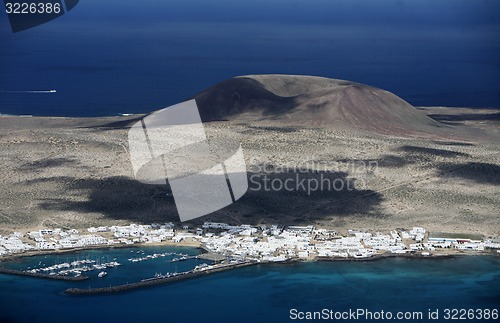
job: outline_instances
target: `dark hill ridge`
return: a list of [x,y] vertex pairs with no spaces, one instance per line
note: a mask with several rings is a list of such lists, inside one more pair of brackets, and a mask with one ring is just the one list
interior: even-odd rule
[[450,127],[436,121],[397,96],[387,91],[369,86],[348,81],[308,76],[274,75],[250,75],[230,79],[209,88],[195,96],[203,121],[232,120],[269,120],[285,124],[319,126],[357,129],[392,135],[414,135],[430,137],[447,135]]

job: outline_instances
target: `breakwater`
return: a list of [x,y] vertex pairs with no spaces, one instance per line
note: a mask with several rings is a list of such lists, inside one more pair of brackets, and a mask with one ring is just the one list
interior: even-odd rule
[[46,279],[60,280],[69,281],[81,281],[89,279],[89,277],[85,276],[75,276],[57,275],[53,275],[40,273],[36,273],[23,271],[4,268],[0,268],[0,273],[5,274],[32,277]]
[[244,263],[221,265],[205,270],[193,271],[186,272],[178,275],[167,277],[152,278],[133,283],[108,287],[83,289],[79,288],[70,288],[63,291],[67,294],[74,295],[82,295],[103,294],[116,293],[121,292],[164,284],[172,282],[180,281],[194,278],[228,270],[259,264],[258,262],[244,262]]

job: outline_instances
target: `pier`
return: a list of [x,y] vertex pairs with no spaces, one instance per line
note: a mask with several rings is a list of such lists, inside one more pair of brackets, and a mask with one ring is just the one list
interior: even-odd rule
[[169,261],[172,262],[170,263],[184,261],[193,259],[197,259],[200,257],[197,255],[195,256],[184,256],[179,258],[175,258]]
[[87,288],[89,289],[72,288],[66,289],[64,292],[71,295],[82,295],[105,294],[122,292],[136,289],[164,284],[172,282],[185,280],[223,271],[260,264],[257,262],[244,262],[244,263],[217,265],[214,267],[209,269],[197,271],[191,271],[174,276],[154,278],[147,279],[137,282],[128,284],[99,288]]
[[208,252],[198,255],[198,257],[199,259],[208,260],[216,262],[220,262],[226,259],[226,256],[220,254]]
[[58,274],[53,275],[41,273],[36,273],[24,271],[9,269],[4,268],[0,268],[0,273],[5,274],[32,277],[46,279],[60,280],[67,281],[81,281],[89,279],[89,277],[85,276],[76,276],[56,275]]

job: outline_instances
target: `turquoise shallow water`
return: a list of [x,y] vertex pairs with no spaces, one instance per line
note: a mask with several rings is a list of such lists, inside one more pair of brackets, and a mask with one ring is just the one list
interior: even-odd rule
[[133,281],[152,276],[155,272],[180,271],[194,267],[201,260],[191,260],[173,265],[163,258],[133,264],[125,260],[143,249],[145,254],[172,251],[187,254],[197,254],[197,249],[156,247],[91,251],[76,254],[27,258],[8,266],[20,268],[37,265],[42,261],[49,265],[75,257],[116,258],[125,265],[108,271],[108,276],[98,279],[94,271],[90,281],[74,283],[4,275],[0,275],[0,320],[19,322],[87,322],[91,321],[128,322],[140,320],[174,322],[280,322],[290,320],[290,309],[294,308],[300,311],[320,311],[325,308],[340,311],[367,309],[371,311],[420,311],[427,315],[429,309],[440,310],[441,316],[445,308],[468,309],[491,309],[500,307],[500,257],[476,256],[442,260],[411,260],[399,258],[368,262],[329,262],[301,263],[289,265],[262,265],[244,268],[166,285],[113,295],[81,296],[68,296],[61,292],[68,287],[104,286],[120,282]]

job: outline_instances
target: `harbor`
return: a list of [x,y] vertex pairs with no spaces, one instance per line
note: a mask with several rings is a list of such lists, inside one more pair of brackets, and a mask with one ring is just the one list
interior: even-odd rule
[[148,279],[144,279],[138,282],[108,287],[83,289],[79,288],[70,288],[63,291],[67,294],[72,295],[81,295],[104,294],[124,292],[136,289],[155,286],[194,278],[215,273],[258,264],[257,262],[238,262],[240,263],[218,265],[214,265],[209,267],[205,267],[184,272],[157,276]]
[[97,270],[103,270],[108,268],[112,268],[122,265],[115,261],[101,263],[95,260],[83,259],[85,260],[78,260],[70,262],[66,262],[58,264],[51,266],[31,269],[24,272],[35,274],[44,274],[48,273],[49,276],[53,276],[64,277],[62,276],[70,277],[72,276],[77,277],[81,276],[81,274],[85,272],[89,272]]
[[[57,317],[65,321],[90,322],[94,320],[97,312],[100,321],[112,322],[144,319],[144,313],[152,313],[159,319],[168,316],[168,321],[181,322],[187,318],[192,322],[207,322],[207,310],[225,304],[231,304],[230,313],[215,317],[220,321],[229,321],[239,313],[272,308],[277,302],[299,306],[305,299],[321,299],[326,303],[332,303],[342,309],[348,307],[352,299],[343,296],[349,293],[354,293],[353,297],[364,302],[383,302],[395,305],[394,293],[404,289],[405,294],[395,303],[402,307],[410,302],[428,299],[428,295],[422,294],[422,289],[436,290],[439,297],[432,301],[441,309],[447,304],[442,295],[449,299],[458,299],[458,306],[470,306],[497,307],[496,298],[498,291],[495,284],[495,275],[498,271],[499,258],[486,256],[468,257],[458,257],[444,261],[435,261],[428,259],[406,261],[397,255],[364,264],[356,260],[302,262],[296,261],[286,265],[269,263],[262,265],[252,265],[232,270],[226,270],[211,274],[180,278],[163,284],[151,285],[140,284],[138,288],[112,292],[92,294],[68,294],[63,291],[68,288],[88,289],[91,279],[108,287],[107,281],[113,279],[113,272],[100,279],[92,277],[89,281],[75,282],[49,281],[4,275],[0,275],[5,288],[0,291],[3,295],[4,307],[16,309],[23,322],[33,321],[33,314],[42,313],[44,309],[54,306]],[[137,263],[128,268],[126,263],[115,270],[127,273],[131,282],[154,276],[156,268],[152,271],[136,272],[135,267],[151,264],[154,260],[147,262]],[[78,320],[73,319],[73,309],[76,303],[86,308],[78,316]],[[201,311],[186,312],[186,302],[203,307]],[[487,300],[467,297],[470,292],[488,296]],[[375,285],[370,289],[377,292],[368,293],[362,288],[371,284]],[[257,319],[260,323],[270,321],[268,316],[261,316]],[[319,280],[327,280],[323,288],[316,288]],[[27,315],[23,301],[31,306]],[[416,287],[415,279],[423,282]],[[280,322],[277,316],[275,321]]]

